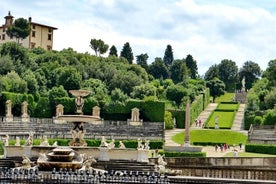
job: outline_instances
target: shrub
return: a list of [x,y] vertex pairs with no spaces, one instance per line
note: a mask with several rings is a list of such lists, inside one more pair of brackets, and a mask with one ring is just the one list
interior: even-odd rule
[[161,155],[165,155],[165,157],[206,157],[206,153],[204,152],[173,152],[159,151],[160,156]]
[[248,152],[259,153],[268,154],[272,154],[276,155],[276,145],[259,144],[246,144],[245,147],[245,151]]
[[165,111],[165,129],[173,129],[174,128],[174,124],[173,120],[172,115],[169,111]]
[[263,121],[263,118],[260,116],[255,116],[254,119],[254,124],[258,124],[261,125]]

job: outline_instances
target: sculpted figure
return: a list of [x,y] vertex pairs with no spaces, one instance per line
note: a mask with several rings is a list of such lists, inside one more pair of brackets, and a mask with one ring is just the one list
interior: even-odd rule
[[123,142],[121,141],[119,141],[119,148],[124,149],[126,148]]

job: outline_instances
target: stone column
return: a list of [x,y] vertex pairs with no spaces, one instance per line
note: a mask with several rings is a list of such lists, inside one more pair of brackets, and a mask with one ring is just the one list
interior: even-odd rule
[[11,100],[7,100],[6,103],[6,110],[5,121],[8,122],[12,122],[13,121],[12,106],[12,101]]
[[94,108],[93,106],[92,116],[100,117],[100,107],[96,106]]
[[185,124],[185,136],[184,143],[184,147],[189,147],[190,145],[190,129],[189,131],[190,127],[190,103],[191,102],[187,101],[186,105],[186,109]]

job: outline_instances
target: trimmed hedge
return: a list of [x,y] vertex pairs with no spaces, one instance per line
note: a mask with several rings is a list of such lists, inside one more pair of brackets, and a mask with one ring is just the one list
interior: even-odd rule
[[212,146],[219,145],[223,145],[226,143],[218,142],[194,142],[191,144],[198,146]]
[[259,144],[246,144],[245,147],[245,151],[248,152],[258,153],[267,154],[271,154],[276,155],[276,145]]
[[173,152],[159,151],[160,156],[161,155],[165,155],[165,157],[206,157],[206,152]]

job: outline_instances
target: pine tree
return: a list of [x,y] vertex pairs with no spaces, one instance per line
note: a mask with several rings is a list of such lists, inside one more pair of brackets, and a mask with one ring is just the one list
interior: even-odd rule
[[174,60],[173,53],[171,45],[167,45],[167,48],[166,48],[163,60],[166,66],[170,66]]
[[131,63],[132,65],[134,57],[132,51],[132,50],[129,43],[127,41],[124,45],[122,50],[120,56],[126,58],[130,65]]

